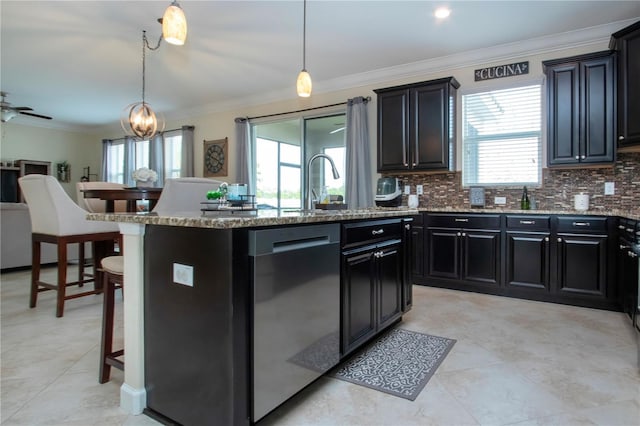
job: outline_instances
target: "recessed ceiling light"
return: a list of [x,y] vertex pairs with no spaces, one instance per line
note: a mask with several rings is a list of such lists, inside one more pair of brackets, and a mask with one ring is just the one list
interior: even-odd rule
[[450,15],[451,11],[451,10],[445,7],[441,7],[437,9],[436,9],[434,13],[434,16],[439,19],[444,19],[448,17]]

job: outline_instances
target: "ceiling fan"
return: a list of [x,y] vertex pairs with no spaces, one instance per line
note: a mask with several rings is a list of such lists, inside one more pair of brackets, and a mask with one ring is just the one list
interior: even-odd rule
[[5,101],[5,97],[9,94],[5,92],[0,92],[1,97],[2,99],[0,103],[1,116],[0,121],[4,123],[10,120],[19,114],[31,116],[50,120],[52,117],[47,116],[33,113],[27,111],[33,111],[33,109],[29,107],[14,107],[9,103]]

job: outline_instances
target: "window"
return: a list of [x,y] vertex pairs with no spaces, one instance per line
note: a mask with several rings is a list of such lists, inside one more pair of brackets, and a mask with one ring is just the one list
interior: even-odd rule
[[463,185],[504,186],[539,185],[541,181],[541,84],[522,87],[469,94],[462,97],[463,109]]
[[323,187],[327,187],[329,194],[345,196],[345,113],[320,117],[288,119],[274,122],[252,125],[252,133],[256,175],[255,190],[257,203],[277,208],[302,208],[305,194],[304,175],[307,161],[315,154],[322,153],[332,158],[340,175],[340,179],[333,179],[330,163],[322,158],[313,162],[310,176],[312,190],[319,195]]
[[[148,167],[157,171],[164,179],[171,178],[180,177],[182,170],[182,149],[183,147],[181,130],[164,133],[162,140],[162,167],[152,166],[151,155],[151,146],[152,142],[148,140],[134,141],[128,143],[123,139],[105,142],[108,144],[105,158],[106,164],[107,176],[104,177],[106,181],[127,184],[132,184],[130,175],[133,170],[143,167]],[[131,170],[124,170],[128,166]],[[157,142],[159,139],[153,139]]]

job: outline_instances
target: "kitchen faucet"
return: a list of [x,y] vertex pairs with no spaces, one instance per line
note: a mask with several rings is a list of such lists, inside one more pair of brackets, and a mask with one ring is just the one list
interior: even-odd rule
[[307,185],[305,209],[310,211],[313,207],[312,200],[312,193],[310,175],[310,171],[312,162],[316,159],[322,157],[326,159],[330,162],[332,168],[332,172],[334,179],[338,179],[340,177],[338,171],[332,158],[325,154],[316,154],[310,158],[307,164],[306,171],[306,179]]

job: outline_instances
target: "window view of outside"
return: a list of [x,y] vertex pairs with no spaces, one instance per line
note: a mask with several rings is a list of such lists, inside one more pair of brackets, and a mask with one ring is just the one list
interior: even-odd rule
[[311,187],[318,196],[325,185],[330,195],[345,195],[345,160],[346,152],[344,138],[344,125],[345,115],[341,113],[322,117],[289,119],[270,123],[254,124],[252,128],[254,155],[256,167],[255,184],[256,201],[258,205],[276,208],[302,208],[306,188],[304,181],[306,163],[314,154],[323,153],[333,158],[340,175],[340,179],[333,179],[330,163],[324,159],[318,159],[313,162],[311,173]]
[[182,135],[176,135],[174,136],[165,136],[164,143],[164,178],[177,178],[181,176],[182,146]]
[[462,97],[463,103],[463,185],[539,185],[541,180],[541,85],[528,86],[466,95]]
[[[180,177],[181,172],[182,150],[182,135],[180,134],[170,136],[165,134],[164,143],[164,178],[171,178]],[[110,182],[126,183],[124,167],[125,161],[125,148],[124,141],[113,142],[107,152],[107,173],[106,180]],[[134,142],[134,153],[135,157],[132,162],[134,166],[134,170],[143,167],[149,167],[150,151],[149,140],[143,140]]]
[[278,208],[301,208],[301,183],[302,179],[300,162],[301,156],[301,150],[300,146],[265,139],[256,138],[256,203]]

